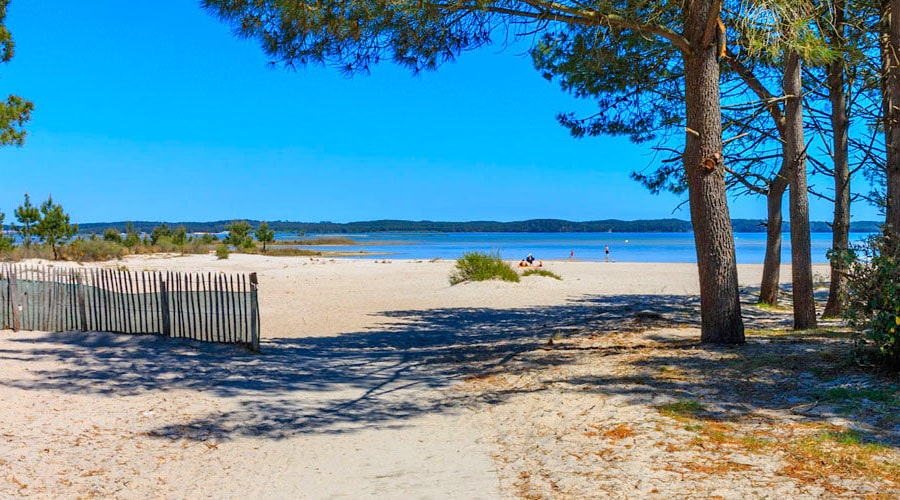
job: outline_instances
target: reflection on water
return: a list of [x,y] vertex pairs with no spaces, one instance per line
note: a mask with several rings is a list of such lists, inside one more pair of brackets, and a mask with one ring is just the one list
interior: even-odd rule
[[[356,245],[315,245],[308,249],[343,252],[357,255],[361,258],[430,259],[456,259],[467,251],[499,252],[504,259],[519,260],[531,253],[539,260],[566,260],[574,252],[574,259],[585,261],[605,261],[604,247],[610,246],[610,261],[629,262],[696,262],[693,233],[431,233],[395,232],[339,235],[356,241]],[[762,263],[764,258],[766,233],[735,233],[737,263]],[[813,263],[827,263],[826,252],[831,246],[832,233],[813,233],[811,243]],[[782,240],[782,263],[790,263],[790,234],[784,233]],[[277,234],[276,240],[296,240],[296,233]],[[867,237],[868,233],[852,233],[850,241],[858,241]],[[310,235],[308,237],[336,235]]]

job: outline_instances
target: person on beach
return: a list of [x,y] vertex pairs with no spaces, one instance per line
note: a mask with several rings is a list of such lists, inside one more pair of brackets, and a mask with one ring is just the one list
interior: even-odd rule
[[529,253],[526,259],[525,259],[529,266],[531,266],[535,260],[533,256]]
[[525,259],[522,259],[519,264],[519,267],[528,267],[528,264]]
[[605,261],[608,262],[609,260],[609,249],[608,245],[606,246],[605,247]]

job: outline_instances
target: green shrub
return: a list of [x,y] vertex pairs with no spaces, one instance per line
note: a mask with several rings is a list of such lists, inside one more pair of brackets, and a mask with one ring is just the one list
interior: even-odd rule
[[223,244],[217,247],[215,253],[217,258],[220,260],[228,259],[230,253],[227,245]]
[[862,354],[871,354],[877,364],[886,369],[893,371],[900,371],[900,241],[885,232],[871,237],[863,244],[854,248],[859,258],[854,259],[848,270],[846,318],[852,326],[864,334],[858,344]]
[[103,236],[103,240],[114,243],[121,244],[125,241],[121,234],[117,229],[113,228],[109,228],[104,231]]
[[562,278],[554,273],[548,270],[542,269],[529,268],[523,272],[523,276],[527,276],[536,275],[540,276],[553,278],[557,280],[561,280]]
[[60,249],[60,253],[61,257],[67,260],[82,262],[95,262],[122,258],[125,253],[125,247],[118,243],[97,238],[89,239],[77,239],[67,246]]
[[199,242],[202,244],[210,245],[219,241],[219,239],[217,235],[210,233],[202,233],[199,237]]
[[192,238],[181,247],[182,253],[187,254],[207,254],[212,250],[213,244],[205,242],[200,238]]
[[456,269],[450,274],[450,284],[454,285],[466,281],[481,281],[493,279],[499,279],[512,282],[519,282],[519,275],[510,265],[502,261],[497,251],[489,253],[475,251],[465,253],[456,262]]

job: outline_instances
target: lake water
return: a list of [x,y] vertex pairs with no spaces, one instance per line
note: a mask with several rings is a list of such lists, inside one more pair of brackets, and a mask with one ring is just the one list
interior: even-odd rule
[[[696,262],[693,233],[429,233],[396,232],[337,235],[306,235],[306,237],[346,237],[358,243],[352,246],[314,246],[310,249],[359,253],[361,258],[382,259],[455,259],[468,251],[499,252],[503,259],[519,260],[531,253],[536,259],[551,260],[568,259],[574,250],[574,259],[589,261],[601,261],[605,260],[604,247],[610,246],[610,261],[627,262]],[[763,263],[766,233],[735,233],[737,263]],[[827,263],[826,252],[831,246],[832,233],[813,233],[811,242],[813,263]],[[783,236],[782,263],[791,263],[790,235],[786,232]],[[279,233],[276,240],[298,239],[297,233]],[[852,233],[850,241],[858,241],[867,237],[868,233]]]

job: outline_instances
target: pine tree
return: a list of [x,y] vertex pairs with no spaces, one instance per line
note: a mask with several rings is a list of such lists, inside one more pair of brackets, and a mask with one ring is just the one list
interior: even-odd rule
[[35,225],[40,221],[41,215],[39,208],[32,205],[28,193],[24,194],[24,203],[17,208],[14,212],[16,219],[20,225],[15,228],[22,238],[25,247],[29,248],[33,239]]
[[589,3],[567,0],[463,0],[459,1],[329,0],[282,2],[260,2],[253,0],[202,0],[201,5],[234,27],[239,35],[259,40],[265,52],[282,64],[330,63],[349,73],[366,70],[386,57],[415,71],[434,69],[465,51],[488,44],[499,26],[518,26],[530,33],[582,33],[636,45],[646,44],[660,64],[680,65],[684,73],[685,137],[683,169],[689,191],[691,218],[695,233],[701,293],[701,341],[716,343],[744,343],[744,330],[739,299],[734,243],[724,181],[717,36],[717,25],[723,0],[694,0],[690,2],[604,1]]
[[41,220],[36,224],[34,233],[40,240],[43,243],[50,246],[53,252],[54,260],[59,260],[59,255],[58,250],[60,246],[66,244],[74,235],[77,231],[77,225],[70,224],[70,218],[68,214],[64,212],[62,206],[54,203],[51,196],[40,206]]
[[256,230],[255,235],[258,241],[263,244],[263,253],[266,253],[267,249],[267,243],[270,243],[274,241],[274,236],[275,232],[269,228],[267,222],[263,221],[260,225],[258,229]]

